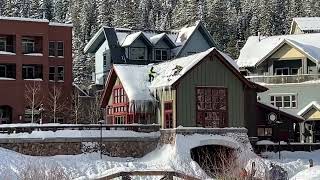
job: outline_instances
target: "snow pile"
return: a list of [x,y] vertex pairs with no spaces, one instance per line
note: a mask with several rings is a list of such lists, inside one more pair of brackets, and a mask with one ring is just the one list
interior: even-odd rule
[[[34,138],[38,139],[55,138],[85,138],[96,137],[100,137],[100,130],[58,130],[54,132],[52,131],[32,131],[32,133],[22,133],[4,134],[0,133],[0,139],[6,139],[15,138],[13,139],[21,138],[34,139]],[[160,132],[156,132],[144,133],[131,131],[121,130],[103,130],[102,132],[102,136],[107,138],[124,137],[155,137],[155,138],[160,136]]]
[[0,51],[0,54],[3,55],[16,55],[16,53],[9,52],[5,51]]
[[27,53],[23,55],[30,56],[43,56],[43,54],[41,53]]

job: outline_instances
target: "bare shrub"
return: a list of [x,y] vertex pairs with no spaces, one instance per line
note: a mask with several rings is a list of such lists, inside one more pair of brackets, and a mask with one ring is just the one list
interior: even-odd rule
[[197,147],[196,151],[192,153],[192,157],[207,174],[209,176],[213,178],[223,180],[236,179],[240,179],[239,175],[241,171],[243,168],[239,163],[235,150],[226,147],[220,146],[204,146],[200,147]]
[[24,169],[20,172],[20,174],[21,180],[69,180],[68,174],[66,173],[62,167],[56,166],[49,167],[38,165],[29,165]]

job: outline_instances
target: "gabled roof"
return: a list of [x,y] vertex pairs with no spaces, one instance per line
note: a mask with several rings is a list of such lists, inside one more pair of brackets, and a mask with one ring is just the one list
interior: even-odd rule
[[149,41],[149,40],[144,34],[142,31],[138,31],[140,32],[133,33],[127,36],[126,37],[121,45],[122,47],[126,47],[131,45],[134,41],[140,38],[142,38],[145,42],[147,45],[152,46],[154,45]]
[[188,27],[186,26],[181,29],[180,30],[178,36],[176,40],[176,43],[178,47],[174,49],[176,56],[180,56],[180,55],[182,51],[186,46],[189,42],[192,36],[196,30],[199,30],[201,34],[205,36],[204,40],[205,38],[211,47],[215,47],[216,46],[212,37],[208,31],[200,21],[197,21],[195,25],[193,26]]
[[258,36],[253,36],[249,37],[246,43],[242,49],[241,48],[239,59],[238,57],[237,64],[241,67],[253,67],[258,65],[264,61],[285,44],[287,44],[295,48],[303,54],[305,54],[308,58],[316,63],[320,63],[320,33],[315,33],[313,34],[306,34],[292,35],[272,36],[268,37]]
[[[268,89],[251,82],[246,79],[240,74],[238,66],[234,63],[232,59],[225,54],[213,48],[206,51],[188,56],[179,58],[172,60],[156,64],[142,65],[136,65],[122,64],[114,65],[106,83],[106,88],[102,98],[102,106],[106,105],[107,99],[111,94],[113,85],[117,77],[119,78],[127,94],[130,101],[156,101],[153,97],[152,92],[156,89],[161,89],[174,87],[177,82],[181,79],[192,69],[209,55],[216,55],[217,59],[225,65],[237,77],[247,86],[255,89],[258,91],[265,91]],[[148,75],[151,68],[153,66],[156,73],[155,79],[150,83],[148,80]],[[174,73],[174,69],[178,66],[182,67],[181,71],[177,74]]]
[[295,121],[297,123],[303,122],[305,120],[299,115],[293,115],[283,111],[281,109],[277,109],[277,108],[271,105],[261,102],[257,102],[257,106],[261,108],[267,109],[272,112],[276,113],[280,113],[280,116],[284,116],[291,120]]
[[293,19],[291,27],[290,34],[292,34],[293,29],[293,25],[295,22],[297,26],[303,31],[320,31],[320,17],[297,17]]
[[153,36],[149,38],[151,43],[154,45],[155,45],[162,40],[164,40],[169,46],[169,47],[173,48],[176,47],[175,43],[169,38],[167,34],[163,33],[159,34]]
[[320,103],[317,101],[313,101],[311,102],[297,113],[299,116],[304,116],[307,112],[311,110],[312,108],[318,110],[316,111],[320,111]]

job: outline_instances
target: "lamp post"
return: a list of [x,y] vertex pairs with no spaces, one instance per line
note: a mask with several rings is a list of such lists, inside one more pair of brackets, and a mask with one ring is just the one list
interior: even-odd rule
[[278,114],[277,114],[273,112],[272,112],[268,115],[268,119],[272,126],[276,128],[277,128],[277,132],[279,133],[277,133],[278,147],[279,159],[281,159],[281,154],[280,149],[281,145],[280,138],[280,126],[278,126],[284,122],[281,122],[280,119],[280,110],[278,106]]
[[97,122],[100,124],[100,141],[99,145],[100,155],[100,159],[102,159],[102,125],[104,122],[105,121],[101,120]]

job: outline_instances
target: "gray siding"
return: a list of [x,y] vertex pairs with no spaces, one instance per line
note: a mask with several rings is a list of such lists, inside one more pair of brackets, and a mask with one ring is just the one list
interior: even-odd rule
[[194,32],[194,34],[190,37],[189,41],[182,50],[182,51],[180,55],[181,57],[186,56],[187,56],[189,52],[202,52],[210,48],[211,47],[208,43],[204,36],[202,35],[198,29]]
[[186,126],[196,126],[196,105],[195,88],[198,86],[209,86],[226,87],[228,94],[228,125],[231,127],[245,127],[244,116],[244,91],[242,82],[224,65],[214,57],[212,61],[208,56],[207,58],[182,78],[177,88],[177,116],[176,114],[177,122],[177,126],[181,125]]
[[285,94],[287,93],[292,94],[296,94],[297,96],[297,108],[283,108],[282,110],[286,112],[290,113],[294,115],[297,115],[297,113],[312,101],[320,101],[320,84],[318,83],[311,83],[309,84],[305,83],[295,84],[291,83],[293,84],[289,84],[269,85],[263,85],[268,88],[269,88],[269,90],[265,92],[261,93],[258,94],[262,102],[267,103],[265,104],[270,104],[270,95],[273,94]]

